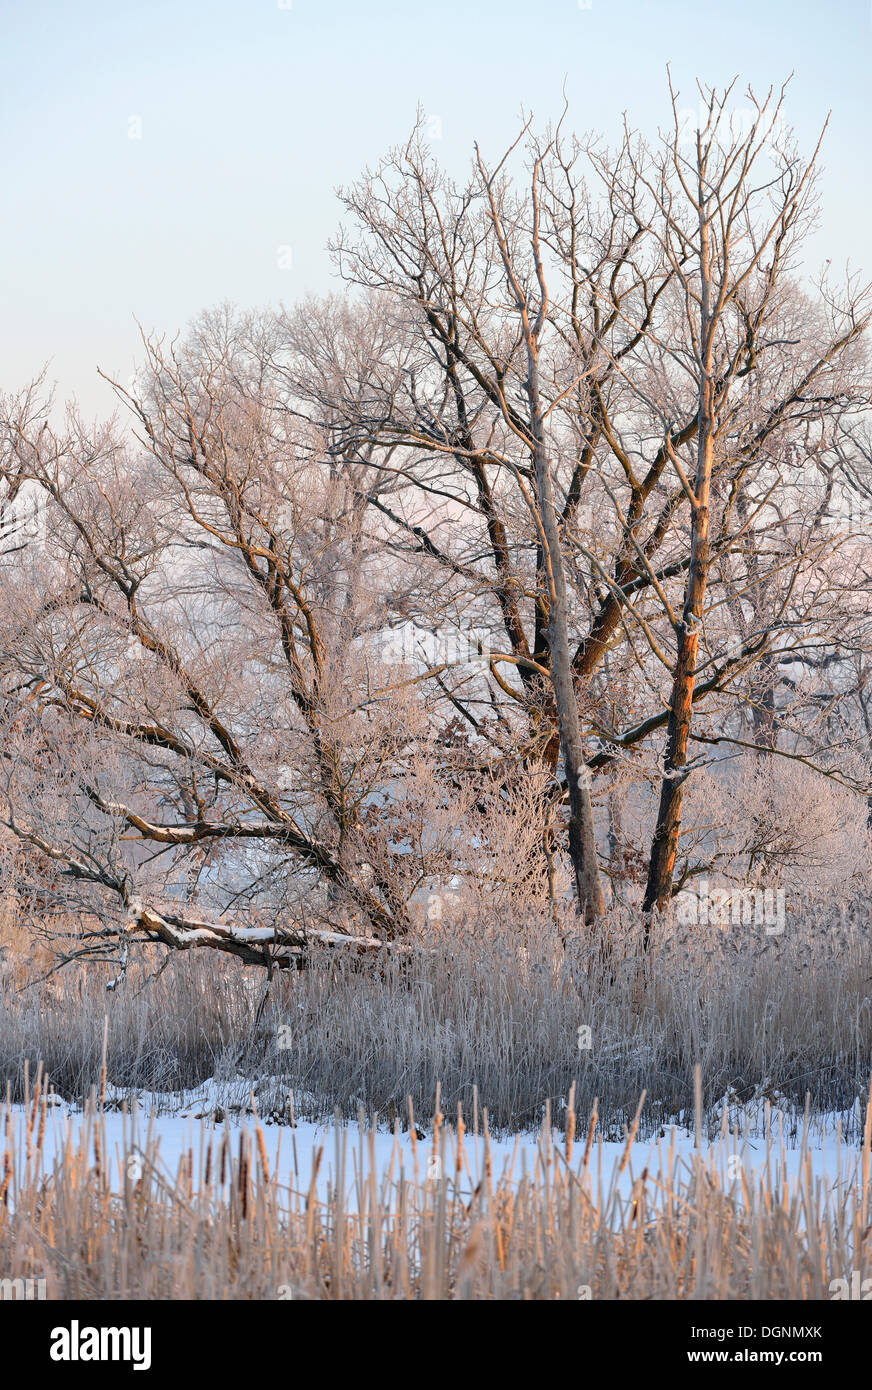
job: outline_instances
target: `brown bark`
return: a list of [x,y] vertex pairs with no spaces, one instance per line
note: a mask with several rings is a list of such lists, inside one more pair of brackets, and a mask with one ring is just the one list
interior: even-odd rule
[[555,702],[569,798],[570,817],[568,831],[569,849],[576,887],[578,911],[589,925],[604,913],[604,900],[598,866],[590,787],[590,778],[584,753],[568,636],[566,585],[559,530],[554,502],[551,468],[538,411],[538,395],[535,349],[530,356],[530,394],[534,409],[534,431],[536,443],[534,457],[539,508],[545,543],[544,555],[550,598],[548,621],[548,635]]
[[699,171],[700,297],[700,345],[699,426],[697,434],[697,465],[691,504],[691,558],[687,577],[683,610],[678,632],[678,647],[668,721],[662,787],[643,906],[646,946],[650,931],[650,914],[655,907],[662,910],[670,899],[680,830],[685,781],[688,775],[687,752],[691,726],[701,623],[710,562],[709,537],[709,509],[716,426],[712,367],[713,355],[712,269],[711,232],[705,186],[705,164],[700,156]]

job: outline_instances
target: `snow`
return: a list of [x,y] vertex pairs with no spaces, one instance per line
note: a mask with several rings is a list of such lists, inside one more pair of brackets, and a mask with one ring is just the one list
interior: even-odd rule
[[[196,1189],[210,1140],[215,1154],[226,1131],[236,1156],[242,1131],[254,1139],[260,1121],[270,1174],[291,1199],[309,1193],[317,1155],[322,1154],[314,1190],[323,1201],[341,1180],[347,1209],[355,1210],[357,1185],[374,1161],[377,1181],[392,1183],[402,1175],[420,1182],[441,1175],[431,1133],[423,1140],[407,1130],[380,1128],[372,1134],[351,1121],[272,1123],[254,1113],[257,1102],[241,1081],[232,1101],[226,1084],[211,1080],[185,1093],[143,1093],[133,1097],[109,1089],[102,1115],[51,1097],[43,1146],[45,1171],[60,1163],[67,1143],[88,1153],[93,1164],[95,1123],[99,1130],[101,1158],[113,1191],[123,1189],[125,1163],[133,1177],[139,1177],[144,1152],[156,1144],[156,1169],[163,1179],[174,1186],[182,1159],[193,1155],[193,1184]],[[768,1191],[796,1190],[810,1175],[834,1194],[862,1180],[862,1148],[841,1138],[846,1131],[857,1133],[856,1116],[794,1116],[757,1101],[750,1107],[723,1106],[721,1132],[702,1142],[702,1156],[741,1201],[744,1178],[752,1187],[760,1174]],[[695,1160],[694,1133],[677,1125],[664,1125],[654,1140],[636,1141],[627,1156],[625,1140],[596,1138],[591,1151],[588,1175],[592,1199],[599,1204],[615,1197],[629,1198],[636,1179],[647,1169],[653,1197],[674,1178],[689,1179]],[[442,1129],[441,1170],[456,1179],[462,1192],[471,1194],[485,1176],[488,1153],[493,1181],[540,1175],[565,1161],[565,1137],[560,1129],[493,1139],[468,1131],[463,1137],[460,1163],[455,1129],[447,1125]],[[26,1163],[26,1107],[10,1106],[9,1122],[18,1173],[23,1176]],[[575,1141],[570,1164],[578,1172],[584,1163],[585,1138]]]

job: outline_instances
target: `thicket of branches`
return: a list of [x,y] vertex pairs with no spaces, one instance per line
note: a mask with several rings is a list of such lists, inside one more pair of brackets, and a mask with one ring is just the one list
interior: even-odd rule
[[[816,217],[815,169],[783,127],[783,94],[753,103],[754,120],[735,130],[733,91],[704,91],[702,128],[687,137],[673,92],[669,130],[649,143],[628,130],[617,148],[530,126],[494,165],[476,148],[468,179],[457,184],[433,161],[421,128],[342,195],[347,221],[333,248],[346,292],[279,312],[211,311],[174,343],[147,337],[135,384],[114,383],[123,410],[97,428],[69,408],[61,424],[40,379],[0,408],[2,761],[0,815],[34,910],[83,913],[68,952],[124,960],[130,938],[216,948],[269,967],[298,959],[312,933],[371,949],[440,916],[452,892],[506,912],[523,900],[560,915],[570,897],[592,931],[614,899],[638,904],[645,932],[689,879],[719,872],[770,885],[809,859],[808,821],[818,800],[863,867],[872,780],[872,599],[869,289],[855,277],[809,276],[802,244]],[[40,538],[16,545],[14,515],[24,495],[40,508]],[[845,881],[833,850],[815,871]]]

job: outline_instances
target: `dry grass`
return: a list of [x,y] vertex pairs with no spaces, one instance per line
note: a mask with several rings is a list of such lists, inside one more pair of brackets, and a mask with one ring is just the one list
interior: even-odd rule
[[[16,1155],[9,1123],[0,1177],[0,1278],[46,1278],[49,1298],[542,1299],[622,1299],[828,1299],[832,1279],[872,1276],[868,1080],[872,1040],[872,943],[865,908],[839,913],[808,910],[776,938],[753,929],[661,929],[652,954],[641,956],[632,919],[613,919],[607,958],[583,938],[539,921],[466,921],[444,926],[418,955],[365,966],[316,952],[310,970],[274,980],[264,1002],[264,976],[196,955],[175,958],[155,977],[153,960],[135,959],[119,988],[107,994],[105,966],[34,984],[35,961],[9,950],[0,984],[0,1076],[8,1077],[7,1098],[27,1105],[31,1123],[23,1151]],[[49,1172],[43,1141],[49,1086],[71,1100],[107,1085],[154,1091],[193,1086],[210,1075],[238,1093],[254,1089],[260,1113],[287,1120],[287,1094],[293,1088],[300,1118],[361,1117],[365,1162],[354,1174],[354,1200],[277,1183],[255,1128],[206,1130],[170,1181],[147,1145],[142,1180],[113,1181],[107,1159],[106,1117],[92,1098],[82,1129]],[[588,1146],[588,1117],[600,1096],[598,1137],[648,1136],[669,1116],[712,1126],[711,1106],[733,1083],[739,1097],[772,1089],[824,1111],[855,1106],[852,1141],[866,1117],[863,1172],[853,1183],[825,1184],[803,1156],[796,1182],[779,1180],[774,1162],[730,1185],[704,1148],[689,1164],[670,1163],[665,1179],[641,1171],[632,1189],[591,1182],[599,1149]],[[534,1170],[502,1172],[488,1159],[481,1184],[473,1184],[457,1135],[435,1112],[448,1114],[484,1115],[493,1131],[543,1125]],[[416,1115],[436,1120],[416,1178],[376,1168],[373,1131],[361,1116],[402,1124],[410,1100]],[[324,1161],[353,1172],[346,1131],[338,1129]],[[426,1179],[424,1155],[441,1151],[445,1177]],[[581,1025],[591,1028],[591,1051],[577,1048]],[[634,1129],[638,1097],[646,1087],[651,1098]],[[551,1113],[571,1138],[554,1143]],[[626,1164],[642,1166],[629,1138]],[[27,1082],[45,1060],[35,1091]]]
[[[383,1120],[404,1112],[408,1096],[421,1116],[432,1116],[437,1081],[447,1113],[472,1108],[474,1087],[497,1132],[538,1126],[550,1099],[556,1113],[574,1083],[579,1111],[589,1111],[598,1096],[603,1125],[620,1135],[644,1089],[650,1098],[642,1123],[646,1135],[664,1118],[687,1118],[693,1104],[692,1067],[700,1063],[706,1110],[733,1087],[740,1099],[777,1088],[801,1109],[808,1092],[813,1110],[847,1110],[864,1094],[872,1047],[872,936],[868,906],[841,910],[812,909],[788,918],[783,936],[766,936],[762,927],[661,929],[649,957],[638,951],[638,924],[629,917],[612,919],[608,961],[577,931],[565,937],[548,921],[476,919],[445,925],[412,960],[389,959],[368,966],[315,952],[310,970],[274,979],[259,1019],[265,974],[193,953],[173,958],[155,979],[156,958],[136,957],[119,989],[107,994],[108,967],[70,968],[47,983],[26,987],[35,967],[20,955],[0,977],[0,1074],[20,1097],[25,1062],[43,1062],[59,1095],[79,1100],[100,1077],[104,1016],[108,1018],[109,1080],[119,1087],[159,1091],[195,1086],[209,1076],[256,1085],[262,1111],[279,1106],[293,1088],[303,1118],[356,1117],[360,1105]],[[590,1027],[592,1048],[579,1051],[578,1027]]]
[[[93,1097],[76,1142],[69,1138],[59,1164],[47,1173],[43,1148],[47,1107],[46,1089],[39,1081],[27,1100],[29,1120],[21,1154],[15,1154],[9,1124],[0,1189],[0,1276],[11,1279],[45,1278],[47,1298],[96,1299],[620,1299],[828,1299],[830,1280],[872,1273],[869,1231],[869,1126],[860,1176],[850,1185],[813,1180],[810,1160],[792,1185],[780,1180],[770,1162],[752,1179],[728,1188],[704,1150],[685,1165],[672,1164],[662,1183],[643,1171],[623,1196],[615,1179],[603,1189],[591,1181],[597,1158],[592,1125],[581,1124],[578,1145],[542,1130],[534,1172],[495,1172],[488,1158],[481,1181],[473,1189],[458,1132],[438,1123],[426,1151],[443,1153],[444,1177],[411,1179],[375,1167],[373,1133],[363,1128],[352,1202],[346,1206],[341,1183],[321,1201],[313,1188],[284,1188],[270,1174],[261,1131],[202,1130],[200,1145],[183,1158],[173,1182],[160,1177],[154,1145],[147,1146],[141,1176],[112,1183],[104,1116]],[[348,1172],[347,1131],[337,1130],[330,1160]],[[621,1168],[635,1158],[630,1131]]]

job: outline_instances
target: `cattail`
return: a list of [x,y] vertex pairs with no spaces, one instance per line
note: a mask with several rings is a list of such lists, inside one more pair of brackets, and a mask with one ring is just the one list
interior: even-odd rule
[[256,1129],[256,1135],[257,1139],[259,1156],[264,1179],[267,1184],[270,1182],[270,1169],[268,1159],[264,1133],[261,1125],[257,1122]]
[[571,1163],[576,1127],[575,1097],[576,1084],[574,1080],[571,1084],[567,1103],[566,1122],[566,1158],[567,1164]]
[[108,1042],[108,1015],[104,1015],[104,1023],[100,1079],[99,1106],[102,1112],[105,1104],[107,1085],[107,1064]]

